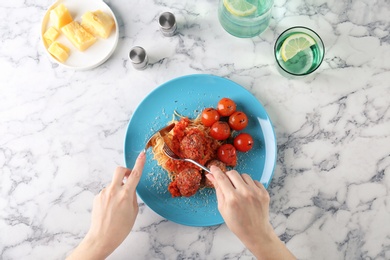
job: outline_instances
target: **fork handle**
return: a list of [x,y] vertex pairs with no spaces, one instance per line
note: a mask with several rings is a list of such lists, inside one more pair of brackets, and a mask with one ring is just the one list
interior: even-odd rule
[[211,171],[209,169],[193,160],[189,159],[184,159],[185,161],[190,162],[196,165],[204,170],[209,173],[211,173]]

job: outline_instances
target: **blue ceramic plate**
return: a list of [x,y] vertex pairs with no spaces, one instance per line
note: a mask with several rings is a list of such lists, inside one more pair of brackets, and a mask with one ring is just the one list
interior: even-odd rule
[[[160,86],[153,91],[143,100],[135,111],[129,123],[125,138],[124,151],[126,167],[132,168],[136,158],[145,145],[146,141],[151,134],[168,123],[172,119],[174,111],[194,119],[205,107],[215,107],[221,98],[226,97],[233,99],[236,103],[238,108],[247,114],[249,121],[248,126],[244,131],[252,135],[255,143],[253,149],[246,153],[238,153],[238,161],[236,169],[240,172],[250,174],[253,179],[260,180],[267,188],[272,178],[276,159],[276,141],[273,128],[265,109],[253,95],[241,86],[229,80],[211,75],[190,75],[174,79]],[[153,210],[164,218],[177,223],[190,226],[210,226],[220,224],[224,222],[218,211],[216,198],[214,189],[202,189],[195,195],[189,198],[182,197],[172,198],[167,188],[170,181],[166,172],[153,159],[153,155],[150,148],[147,153],[147,160],[140,183],[137,188],[137,192],[141,199]]]

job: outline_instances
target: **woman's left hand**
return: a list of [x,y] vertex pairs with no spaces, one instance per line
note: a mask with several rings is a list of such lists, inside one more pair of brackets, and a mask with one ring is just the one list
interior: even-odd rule
[[111,184],[105,188],[95,197],[93,205],[91,225],[86,237],[69,257],[68,259],[104,259],[109,255],[120,245],[130,232],[134,224],[138,211],[138,206],[136,192],[136,188],[141,177],[146,157],[144,152],[141,151],[132,170],[123,167],[119,167],[115,170]]

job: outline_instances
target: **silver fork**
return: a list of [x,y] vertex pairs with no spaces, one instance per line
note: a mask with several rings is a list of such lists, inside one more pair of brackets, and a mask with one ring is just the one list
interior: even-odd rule
[[206,172],[211,173],[211,171],[209,169],[195,161],[191,159],[185,158],[181,158],[173,152],[169,146],[165,143],[164,142],[163,150],[165,154],[169,157],[174,160],[179,160],[193,163],[194,164],[206,171]]
[[147,141],[145,147],[143,151],[145,153],[148,148],[152,146],[152,142],[151,142],[154,136],[159,133],[163,137],[167,134],[174,128],[175,124],[176,123],[173,123],[169,125],[162,128],[157,131],[152,135],[150,137]]

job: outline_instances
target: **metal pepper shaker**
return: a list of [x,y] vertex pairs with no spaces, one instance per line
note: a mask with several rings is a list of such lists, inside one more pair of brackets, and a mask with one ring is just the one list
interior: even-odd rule
[[148,62],[148,57],[146,53],[145,49],[139,46],[135,46],[130,50],[129,57],[132,63],[134,68],[141,70],[145,69],[147,67],[149,60]]
[[159,20],[160,29],[163,35],[169,37],[173,36],[176,32],[177,26],[175,17],[172,13],[168,12],[165,12],[160,15]]

